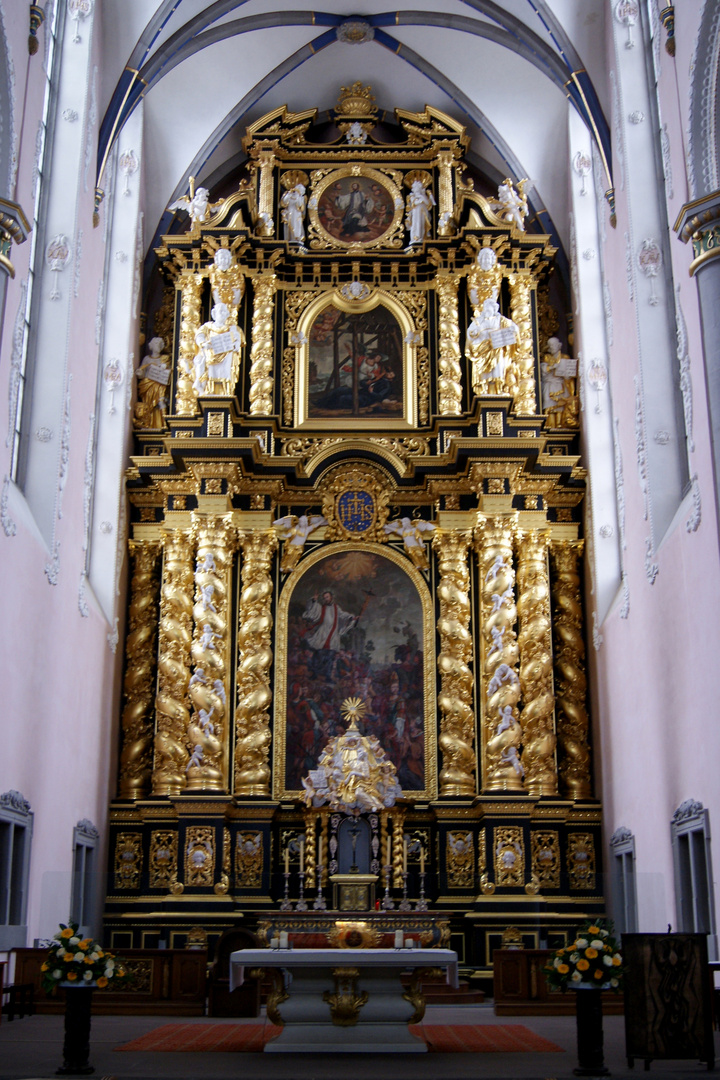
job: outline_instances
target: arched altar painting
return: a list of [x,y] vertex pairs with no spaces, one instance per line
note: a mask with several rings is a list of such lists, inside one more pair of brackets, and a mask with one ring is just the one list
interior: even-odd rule
[[319,560],[298,579],[287,608],[285,788],[288,792],[302,790],[301,779],[315,766],[328,740],[346,729],[341,717],[341,704],[347,697],[361,697],[368,709],[359,725],[364,734],[375,735],[397,768],[401,788],[410,792],[425,789],[425,668],[423,614],[420,596],[409,575],[395,561],[375,553],[347,549]]
[[403,333],[398,321],[384,305],[378,304],[369,311],[347,313],[334,306],[325,307],[315,319],[309,334],[308,366],[308,415],[310,419],[352,417],[389,418],[403,416]]

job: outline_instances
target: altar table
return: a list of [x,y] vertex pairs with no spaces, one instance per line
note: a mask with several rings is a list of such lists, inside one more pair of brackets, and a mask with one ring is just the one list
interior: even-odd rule
[[[458,986],[458,958],[454,950],[434,949],[247,949],[232,953],[230,960],[230,989],[241,985],[246,975],[259,968],[274,978],[274,987],[268,1001],[267,1018],[283,1026],[281,1034],[265,1046],[265,1052],[351,1052],[358,1053],[427,1052],[427,1045],[408,1030],[408,1023],[418,1023],[422,1018],[425,1006],[420,987],[423,969],[445,968],[450,985]],[[409,988],[402,985],[401,974],[412,970],[413,976]]]

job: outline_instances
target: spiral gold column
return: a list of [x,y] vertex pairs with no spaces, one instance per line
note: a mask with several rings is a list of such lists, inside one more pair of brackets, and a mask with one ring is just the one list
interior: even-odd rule
[[120,759],[118,796],[124,799],[138,799],[148,795],[152,770],[152,753],[154,718],[153,712],[159,591],[158,560],[161,548],[159,543],[131,541],[129,547],[133,568],[130,589],[129,620],[126,641],[126,667],[124,679],[125,702],[121,719],[122,743]]
[[273,381],[272,377],[273,361],[273,324],[276,278],[274,273],[254,278],[254,300],[252,334],[252,344],[250,358],[250,386],[249,395],[251,415],[269,416],[273,410]]
[[515,359],[512,366],[518,384],[512,390],[514,398],[514,412],[523,415],[533,415],[537,412],[534,352],[532,326],[531,297],[534,281],[529,271],[519,271],[508,275],[511,298],[511,317],[518,327],[519,337],[516,347]]
[[585,648],[578,562],[583,550],[583,542],[553,542],[551,549],[553,572],[552,592],[553,600],[553,623],[555,650],[557,733],[560,751],[559,769],[563,793],[574,799],[584,799],[592,796],[591,773],[591,758],[588,743],[589,720],[586,705],[587,682],[584,668]]
[[159,795],[177,795],[185,788],[188,760],[187,733],[190,716],[187,691],[190,678],[190,649],[192,638],[193,543],[190,533],[180,528],[166,533],[161,594],[161,600],[154,768],[152,780],[152,793]]
[[277,544],[275,532],[248,532],[242,541],[244,559],[240,603],[238,641],[239,662],[238,669],[238,692],[235,731],[235,795],[270,795],[269,749],[271,740],[269,711],[272,695],[269,674],[273,659],[271,647],[273,582],[269,572]]
[[498,517],[486,520],[477,530],[475,539],[480,571],[482,633],[484,653],[482,684],[484,707],[483,727],[484,791],[523,791],[523,768],[520,758],[522,734],[517,707],[520,696],[520,681],[517,673],[518,645],[514,628],[517,618],[514,589],[515,573],[513,566],[513,520]]
[[467,554],[471,533],[437,530],[433,537],[433,545],[438,557],[440,580],[437,591],[440,602],[440,612],[437,627],[440,643],[437,663],[441,678],[441,690],[437,698],[441,716],[439,742],[443,757],[443,765],[440,774],[440,795],[474,796],[476,792],[474,738],[474,715],[472,705],[473,678],[468,665],[472,659],[472,640],[468,628],[470,619],[469,580]]
[[261,151],[257,158],[260,174],[258,205],[258,213],[259,221],[257,227],[258,236],[274,236],[273,207],[273,169],[275,162],[275,155],[270,151]]
[[391,813],[389,820],[392,831],[392,887],[397,888],[403,888],[404,833],[405,811],[396,807]]
[[548,535],[532,531],[517,531],[518,568],[517,576],[520,666],[519,670],[523,707],[520,719],[523,731],[523,749],[522,762],[525,769],[525,786],[530,794],[538,796],[557,794],[556,737],[554,727],[554,699],[550,594],[547,558]]
[[228,628],[228,595],[230,586],[235,535],[230,516],[206,517],[194,514],[193,523],[197,540],[195,577],[194,632],[191,653],[195,669],[188,692],[194,709],[187,731],[192,758],[187,770],[187,790],[228,790],[229,726],[227,720],[227,695],[230,685],[230,646]]
[[197,412],[197,395],[193,388],[194,374],[194,360],[197,350],[195,335],[201,323],[200,302],[203,279],[201,275],[185,269],[180,276],[181,302],[181,317],[175,407],[176,414],[180,416],[194,416]]
[[439,309],[438,315],[439,329],[439,374],[437,382],[439,410],[440,414],[453,416],[460,415],[462,408],[462,370],[460,362],[459,328],[458,323],[458,291],[459,277],[448,273],[439,273],[436,278]]
[[450,236],[455,234],[456,226],[454,215],[453,182],[454,155],[452,150],[444,150],[439,153],[436,160],[438,168],[438,236]]
[[316,811],[309,809],[305,812],[305,874],[306,872],[305,885],[306,889],[314,889],[316,885],[317,851],[316,836],[317,823],[318,815]]

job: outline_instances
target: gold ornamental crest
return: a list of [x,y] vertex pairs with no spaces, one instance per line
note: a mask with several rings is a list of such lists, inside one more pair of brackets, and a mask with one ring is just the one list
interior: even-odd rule
[[380,475],[373,470],[360,467],[342,468],[323,489],[323,513],[329,523],[326,535],[328,539],[374,541],[384,542],[388,539],[383,529],[388,517],[389,492]]
[[338,169],[313,171],[311,175],[312,186],[308,203],[309,225],[308,235],[310,248],[315,250],[331,248],[342,249],[357,253],[379,247],[400,248],[403,244],[403,217],[405,204],[400,185],[402,181],[401,174],[391,169],[377,169],[361,163],[351,163]]

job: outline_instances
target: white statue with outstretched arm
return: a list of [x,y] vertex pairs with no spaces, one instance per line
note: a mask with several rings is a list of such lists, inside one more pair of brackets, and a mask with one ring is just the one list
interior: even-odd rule
[[200,326],[195,335],[195,342],[198,348],[194,361],[194,377],[193,387],[198,396],[232,396],[238,380],[241,354],[244,343],[244,335],[232,318],[228,306],[221,302],[213,307],[211,313],[211,321]]

